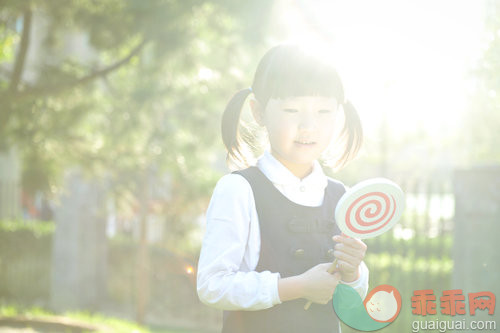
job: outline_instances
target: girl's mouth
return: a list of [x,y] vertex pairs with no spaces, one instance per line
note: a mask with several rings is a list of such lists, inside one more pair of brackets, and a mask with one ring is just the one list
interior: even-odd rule
[[306,145],[308,146],[313,145],[316,143],[313,141],[299,140],[295,140],[294,143],[300,145]]

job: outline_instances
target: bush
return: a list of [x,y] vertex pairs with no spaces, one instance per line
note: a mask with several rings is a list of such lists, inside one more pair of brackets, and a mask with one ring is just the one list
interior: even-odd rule
[[55,228],[54,222],[36,222],[28,223],[21,221],[2,221],[0,224],[0,299],[9,300],[29,304],[44,302],[48,299],[50,290],[51,259],[52,251],[52,239]]

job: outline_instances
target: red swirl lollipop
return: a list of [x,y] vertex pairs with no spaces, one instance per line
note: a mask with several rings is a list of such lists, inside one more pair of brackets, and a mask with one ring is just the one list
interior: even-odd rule
[[399,220],[402,214],[404,207],[404,193],[398,185],[388,179],[380,178],[374,178],[359,183],[352,187],[342,196],[337,205],[335,215],[337,224],[342,232],[348,236],[361,239],[374,237],[383,233],[393,227]]
[[[373,178],[359,183],[346,191],[337,204],[335,211],[336,222],[342,232],[346,235],[354,238],[363,239],[374,237],[379,235],[385,232],[394,226],[399,220],[403,212],[405,200],[403,192],[399,186],[390,180],[383,178]],[[327,272],[333,273],[337,264],[336,258]],[[304,309],[308,309],[312,302],[310,301],[305,305]]]

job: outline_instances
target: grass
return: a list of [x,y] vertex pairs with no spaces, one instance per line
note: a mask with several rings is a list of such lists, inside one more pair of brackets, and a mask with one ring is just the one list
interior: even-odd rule
[[28,221],[18,220],[19,221],[4,220],[0,220],[0,231],[7,232],[14,232],[24,230],[32,232],[37,238],[48,235],[53,235],[55,230],[55,223],[51,221],[36,221],[36,223]]
[[44,309],[38,307],[22,308],[11,305],[0,305],[0,317],[10,317],[23,316],[31,318],[44,319],[58,317],[62,317],[88,324],[91,324],[107,328],[106,332],[149,333],[209,333],[183,329],[167,328],[150,328],[142,326],[130,321],[106,316],[100,314],[85,312],[65,312],[60,314],[56,314]]

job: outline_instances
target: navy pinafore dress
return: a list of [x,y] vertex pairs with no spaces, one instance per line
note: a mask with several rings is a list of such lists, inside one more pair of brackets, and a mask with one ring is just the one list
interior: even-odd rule
[[[257,167],[251,167],[244,170],[235,172],[245,178],[252,187],[260,226],[261,246],[258,265],[255,270],[259,272],[264,271],[279,272],[282,278],[301,274],[316,265],[321,263],[330,262],[334,259],[333,254],[334,243],[331,236],[340,233],[334,218],[334,212],[338,201],[345,192],[344,186],[340,183],[330,179],[326,188],[323,204],[317,207],[310,207],[297,204],[291,201],[280,192],[274,186]],[[268,309],[253,311],[224,311],[222,333],[331,333],[339,331],[339,321],[330,302],[325,305],[313,303],[308,310],[304,310],[305,298],[284,302]]]

